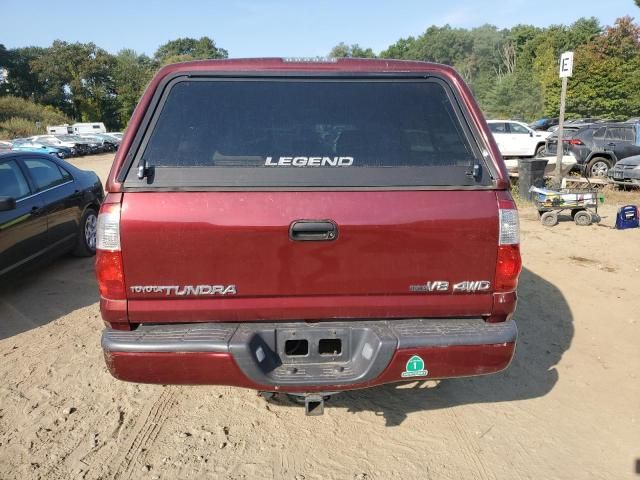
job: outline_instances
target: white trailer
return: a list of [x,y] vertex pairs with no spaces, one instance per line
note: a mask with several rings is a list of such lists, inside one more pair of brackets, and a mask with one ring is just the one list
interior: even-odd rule
[[106,133],[106,129],[104,123],[100,122],[93,122],[89,123],[75,123],[71,126],[73,134],[81,134],[102,133]]
[[47,125],[46,130],[48,134],[59,135],[72,133],[72,127],[67,124],[63,124],[65,125],[61,125],[53,126]]

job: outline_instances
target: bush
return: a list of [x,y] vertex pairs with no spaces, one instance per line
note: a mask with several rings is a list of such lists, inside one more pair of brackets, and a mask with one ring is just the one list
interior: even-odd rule
[[[40,133],[44,133],[47,125],[55,125],[71,122],[63,113],[51,106],[46,106],[21,98],[10,96],[0,97],[0,138],[12,138],[32,135]],[[36,128],[36,122],[40,121],[41,126],[40,129]]]
[[15,117],[10,118],[10,119],[0,123],[0,139],[11,139],[31,136],[44,133],[45,129],[43,126],[39,130],[36,126],[34,122],[23,118]]

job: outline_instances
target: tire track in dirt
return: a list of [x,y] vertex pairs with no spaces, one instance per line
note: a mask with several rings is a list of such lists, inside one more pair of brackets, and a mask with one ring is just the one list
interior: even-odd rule
[[167,415],[173,405],[178,387],[165,387],[162,392],[144,415],[141,416],[134,428],[135,433],[126,442],[124,447],[117,452],[115,459],[122,458],[122,460],[112,475],[112,480],[130,479],[135,472],[139,472],[147,455],[148,448],[156,439],[161,429],[167,418]]
[[456,442],[461,446],[461,452],[468,461],[464,463],[475,466],[474,476],[483,480],[495,479],[495,474],[489,474],[483,461],[474,448],[474,441],[470,437],[468,431],[470,430],[464,426],[461,427],[459,418],[454,409],[450,409],[447,413],[454,427],[453,432]]

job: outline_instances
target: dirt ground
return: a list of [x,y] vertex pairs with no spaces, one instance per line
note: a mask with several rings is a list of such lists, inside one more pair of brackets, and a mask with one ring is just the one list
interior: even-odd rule
[[[507,371],[494,376],[436,382],[417,382],[342,394],[333,399],[322,417],[305,417],[302,408],[286,403],[268,404],[253,391],[232,388],[133,385],[116,381],[106,371],[99,344],[102,327],[91,259],[64,258],[0,287],[0,479],[170,479],[193,478],[247,479],[271,478],[296,479],[610,479],[639,478],[636,471],[640,448],[640,231],[612,230],[616,201],[604,208],[602,225],[582,228],[566,221],[549,230],[539,224],[531,207],[522,209],[522,247],[524,263],[516,318],[520,332],[515,360]],[[111,155],[75,160],[80,167],[94,169],[105,178]]]

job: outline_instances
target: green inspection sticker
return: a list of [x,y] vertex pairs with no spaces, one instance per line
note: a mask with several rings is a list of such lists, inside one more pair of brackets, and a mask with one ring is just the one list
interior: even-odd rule
[[400,375],[404,378],[410,377],[427,376],[429,371],[425,369],[423,359],[417,355],[413,355],[406,363],[405,371]]

